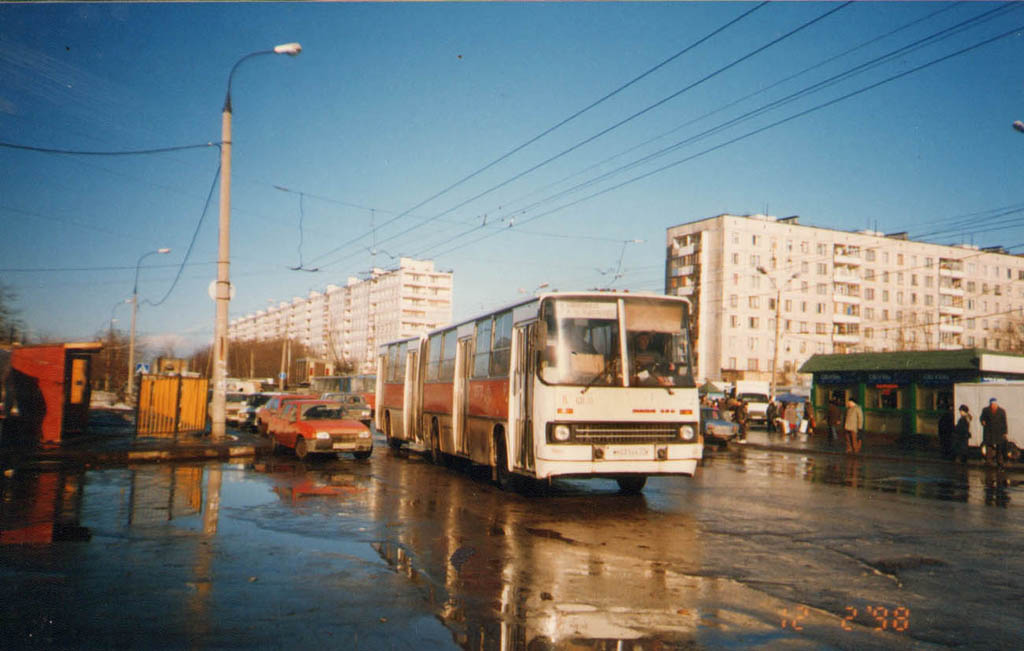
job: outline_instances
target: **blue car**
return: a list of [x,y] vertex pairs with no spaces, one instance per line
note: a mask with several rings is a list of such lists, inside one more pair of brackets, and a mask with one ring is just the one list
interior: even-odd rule
[[717,409],[712,407],[701,407],[701,430],[705,442],[715,443],[719,445],[724,445],[729,441],[737,437],[739,430],[739,425],[726,419],[724,414]]

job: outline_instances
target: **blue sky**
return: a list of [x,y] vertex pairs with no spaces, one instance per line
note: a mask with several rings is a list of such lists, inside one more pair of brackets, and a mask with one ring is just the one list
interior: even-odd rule
[[[949,34],[948,28],[1001,7],[991,3],[781,3],[764,6],[523,149],[430,201],[425,201],[749,11],[754,3],[80,4],[0,5],[0,142],[61,150],[120,151],[216,143],[228,72],[240,56],[294,40],[303,45],[300,57],[258,56],[240,67],[233,84],[234,147],[232,185],[232,318],[395,262],[394,255],[430,257],[454,274],[457,319],[513,300],[543,283],[562,290],[601,287],[663,291],[665,228],[724,212],[801,215],[801,223],[843,229],[905,230],[942,243],[1024,244],[1024,213],[1013,212],[1000,223],[981,213],[1005,206],[1021,209],[1024,136],[1009,127],[1024,116],[1024,35],[1016,33],[735,142],[731,140],[1024,25],[1024,7],[1013,6]],[[219,165],[216,146],[148,156],[66,156],[0,147],[0,279],[18,294],[16,306],[32,337],[89,340],[113,318],[126,331],[136,262],[145,252],[168,246],[172,254],[147,257],[140,276],[139,336],[173,342],[181,354],[212,338],[214,307],[206,288],[215,275],[217,191],[178,282],[174,284]],[[939,32],[947,36],[741,123],[734,118]],[[722,124],[723,129],[634,168],[599,180],[602,174]],[[675,97],[561,156],[557,155],[675,93]],[[836,12],[759,52],[753,52],[831,10]],[[615,189],[608,189],[676,161],[683,162]],[[581,191],[558,193],[596,178]],[[319,272],[291,271],[301,262]]]

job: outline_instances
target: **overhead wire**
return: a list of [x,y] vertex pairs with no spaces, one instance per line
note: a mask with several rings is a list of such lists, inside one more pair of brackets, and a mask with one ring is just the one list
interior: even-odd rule
[[[727,22],[658,64],[609,92],[600,98],[487,164],[384,223],[379,227],[383,228],[441,196],[518,152],[604,102],[671,62],[726,30],[768,4],[768,2],[763,2]],[[331,255],[360,240],[366,235],[361,235],[318,257],[317,259]],[[675,97],[671,96],[644,110],[641,114],[650,110]],[[433,221],[457,208],[453,208],[427,220]],[[622,123],[628,122],[639,115],[635,114]],[[407,231],[388,239],[404,235]],[[593,136],[590,140],[606,133]],[[331,262],[323,265],[335,264]]]
[[[1024,26],[1018,26],[1013,29],[999,34],[899,73],[801,111],[715,145],[701,151],[626,180],[547,211],[522,220],[521,223],[528,223],[632,184],[696,159],[792,121],[842,102],[894,81],[1013,35],[1021,31]],[[454,246],[435,255],[440,256],[470,245],[497,234],[492,231],[466,243]]]

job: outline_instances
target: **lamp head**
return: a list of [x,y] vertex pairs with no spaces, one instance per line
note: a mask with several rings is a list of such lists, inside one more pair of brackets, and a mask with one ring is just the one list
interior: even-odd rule
[[275,46],[273,49],[274,53],[281,54],[286,54],[290,56],[297,56],[302,50],[301,44],[294,42],[292,43],[287,43]]
[[156,253],[161,254],[167,254],[171,252],[171,248],[159,248],[161,249],[157,249]]

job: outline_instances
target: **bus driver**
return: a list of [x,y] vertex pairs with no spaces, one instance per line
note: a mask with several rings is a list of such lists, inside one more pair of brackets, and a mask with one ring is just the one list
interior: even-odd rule
[[635,335],[632,355],[633,359],[634,375],[638,383],[643,386],[660,385],[671,386],[675,384],[671,374],[674,369],[674,365],[668,362],[658,346],[654,342],[654,337],[651,332],[642,331]]

